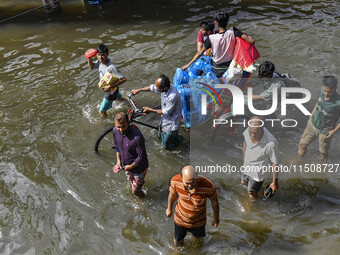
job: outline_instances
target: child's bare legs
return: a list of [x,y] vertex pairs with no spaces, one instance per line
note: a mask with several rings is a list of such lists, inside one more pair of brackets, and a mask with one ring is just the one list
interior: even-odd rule
[[99,111],[99,113],[102,119],[105,119],[107,117],[107,113],[105,112]]

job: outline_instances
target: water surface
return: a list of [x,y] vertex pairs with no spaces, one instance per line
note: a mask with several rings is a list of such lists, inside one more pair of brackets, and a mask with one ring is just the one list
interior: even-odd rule
[[[88,69],[84,52],[104,42],[109,48],[111,58],[128,80],[120,89],[125,96],[131,89],[149,85],[162,73],[172,78],[176,69],[189,61],[196,51],[195,42],[200,21],[211,18],[220,9],[230,12],[230,26],[235,26],[253,36],[261,56],[259,61],[272,60],[280,72],[289,72],[301,81],[302,85],[311,91],[313,100],[307,106],[312,110],[323,75],[339,73],[339,4],[336,0],[322,1],[161,1],[106,1],[102,7],[85,5],[80,1],[62,1],[63,12],[48,16],[41,10],[26,15],[0,26],[1,37],[0,50],[0,254],[178,254],[267,254],[271,253],[294,254],[333,254],[340,245],[340,202],[339,178],[336,174],[321,178],[280,179],[280,190],[271,201],[251,203],[238,179],[223,174],[207,175],[216,185],[219,191],[221,222],[217,229],[211,228],[212,211],[208,203],[207,237],[199,244],[188,234],[186,246],[178,250],[173,245],[173,219],[167,219],[165,213],[170,179],[190,160],[189,131],[180,129],[186,141],[177,151],[169,152],[162,149],[154,131],[146,127],[140,127],[145,137],[150,166],[145,185],[146,198],[140,201],[130,194],[130,187],[122,173],[114,174],[112,170],[114,155],[97,156],[93,152],[94,143],[100,133],[112,125],[112,116],[118,111],[127,111],[128,104],[116,103],[107,120],[101,120],[97,112],[103,96],[96,84],[98,80],[98,71]],[[277,134],[282,160],[292,157],[296,152],[300,134]],[[18,1],[17,7],[10,1],[0,1],[0,15],[3,19],[27,9],[39,6],[40,1]],[[240,165],[242,161],[240,149],[220,140],[219,151],[231,164]],[[153,106],[159,104],[159,94],[144,93],[134,97],[138,106]],[[330,162],[339,163],[340,134],[335,135],[330,154]],[[318,161],[318,146],[315,142],[309,149],[306,162]],[[158,116],[148,116],[145,121],[157,125]],[[208,155],[192,155],[205,159],[209,162]],[[302,129],[306,119],[301,118]],[[203,142],[210,138],[203,136]]]

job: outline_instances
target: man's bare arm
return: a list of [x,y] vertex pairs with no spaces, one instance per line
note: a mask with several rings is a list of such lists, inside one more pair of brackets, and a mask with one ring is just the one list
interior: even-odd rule
[[211,203],[214,217],[213,215],[212,227],[217,228],[219,224],[219,204],[217,196],[216,199],[211,199]]
[[171,217],[173,212],[173,206],[175,202],[177,197],[177,193],[175,193],[169,192],[168,201],[168,209],[167,207],[166,213],[167,217]]

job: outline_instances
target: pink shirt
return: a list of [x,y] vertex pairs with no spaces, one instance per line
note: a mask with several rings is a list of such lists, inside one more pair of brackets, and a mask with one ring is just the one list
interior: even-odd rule
[[[208,36],[204,36],[201,31],[202,30],[199,30],[196,42],[199,42],[204,43],[205,39],[203,38]],[[219,32],[218,30],[214,30],[213,34],[214,33],[215,34]]]
[[209,38],[211,43],[212,55],[213,55],[212,59],[216,64],[220,64],[226,62],[231,61],[233,57],[235,46],[235,37],[234,33],[233,28],[231,28],[226,31],[227,32],[210,35],[209,34]]
[[199,42],[204,43],[204,36],[201,31],[200,29],[199,31],[196,42]]

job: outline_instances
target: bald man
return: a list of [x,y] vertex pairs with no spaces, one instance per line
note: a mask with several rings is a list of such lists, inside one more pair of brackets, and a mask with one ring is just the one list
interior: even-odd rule
[[277,142],[273,135],[264,127],[264,122],[257,116],[253,116],[249,122],[249,126],[243,133],[244,137],[243,152],[244,164],[242,168],[242,172],[241,183],[247,187],[250,198],[257,198],[265,178],[269,176],[272,172],[273,180],[270,186],[274,193],[279,187],[278,183],[277,172],[268,170],[269,169],[275,169],[278,164],[278,147]]
[[132,95],[135,95],[142,91],[146,91],[161,92],[161,109],[153,109],[149,107],[143,107],[145,113],[149,113],[152,112],[157,114],[162,115],[162,117],[158,134],[159,139],[161,139],[163,147],[167,150],[173,150],[183,141],[183,137],[178,135],[178,130],[180,129],[181,121],[181,116],[182,108],[181,97],[174,86],[172,86],[168,77],[162,74],[156,79],[155,84],[138,89],[133,89],[131,92]]
[[175,231],[174,244],[177,246],[183,244],[187,231],[191,232],[195,238],[205,237],[206,213],[206,202],[208,197],[210,199],[214,216],[212,221],[212,225],[215,229],[219,224],[219,211],[218,194],[215,186],[210,180],[202,176],[198,176],[193,166],[186,166],[182,169],[181,174],[176,175],[172,178],[168,200],[168,207],[166,211],[166,216],[171,217],[173,213],[173,207],[178,195],[179,197],[176,206],[174,215]]

